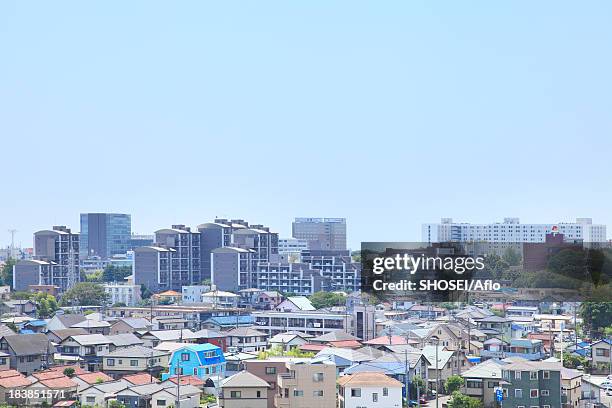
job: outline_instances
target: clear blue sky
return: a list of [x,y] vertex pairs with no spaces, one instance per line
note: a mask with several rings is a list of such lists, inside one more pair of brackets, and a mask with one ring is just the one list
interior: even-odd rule
[[526,222],[559,222],[585,215],[612,226],[610,175],[612,112],[612,3],[604,1],[580,2],[546,1],[480,2],[448,1],[246,2],[64,1],[42,2],[6,1],[0,2],[0,149],[2,160],[0,244],[9,243],[8,228],[18,228],[17,242],[30,247],[32,231],[64,223],[78,230],[79,212],[111,211],[132,213],[134,231],[148,233],[176,222],[195,226],[216,216],[238,217],[266,224],[288,237],[293,216],[347,217],[349,224],[349,244],[355,249],[361,240],[419,240],[421,222],[436,222],[442,215],[469,222],[486,222],[516,215]]

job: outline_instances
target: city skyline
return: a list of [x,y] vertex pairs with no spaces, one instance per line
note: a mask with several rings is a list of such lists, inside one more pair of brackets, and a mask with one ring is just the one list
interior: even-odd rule
[[3,198],[0,205],[0,242],[10,243],[9,229],[17,229],[16,243],[29,243],[32,232],[60,223],[77,229],[79,212],[124,212],[134,214],[133,231],[142,233],[175,223],[196,224],[218,216],[260,220],[287,237],[295,216],[347,217],[349,246],[355,248],[361,240],[378,241],[418,240],[421,224],[447,216],[479,223],[516,215],[526,222],[567,220],[588,215],[601,224],[612,225],[608,204],[612,199],[607,173],[611,149],[612,57],[604,51],[612,41],[609,3],[570,4],[548,1],[533,3],[482,3],[475,11],[458,2],[390,4],[339,2],[322,6],[279,2],[245,4],[186,2],[179,5],[145,2],[72,3],[34,4],[10,1],[0,4],[0,44],[5,58],[0,66],[0,131],[3,155]]

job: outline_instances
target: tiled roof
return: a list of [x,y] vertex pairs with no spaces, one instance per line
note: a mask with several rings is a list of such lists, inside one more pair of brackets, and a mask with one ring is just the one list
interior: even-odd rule
[[102,372],[90,372],[92,373],[87,373],[76,376],[76,377],[85,382],[88,384],[92,384],[99,383],[101,379],[103,383],[104,382],[113,381],[113,378]]
[[402,387],[402,383],[384,374],[375,372],[360,372],[350,375],[341,376],[338,380],[338,385],[345,387],[348,385],[353,386],[361,386],[365,387],[369,386],[378,387],[395,387],[400,388]]
[[38,381],[42,384],[51,389],[57,389],[70,388],[77,387],[77,383],[71,379],[65,376],[54,378]]
[[[153,383],[157,383],[160,381],[156,378],[151,376],[151,375],[147,373],[139,373],[137,374],[127,375],[121,378],[135,385],[141,385]],[[153,381],[150,380],[152,379]]]

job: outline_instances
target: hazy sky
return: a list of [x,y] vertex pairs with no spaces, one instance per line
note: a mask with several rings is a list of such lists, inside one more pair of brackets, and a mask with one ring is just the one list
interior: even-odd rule
[[361,240],[419,240],[421,223],[448,217],[471,222],[489,222],[515,215],[525,222],[558,222],[586,216],[612,227],[610,165],[612,119],[612,2],[514,1],[510,2],[352,1],[154,2],[150,1],[0,2],[0,147],[2,166],[0,201],[0,244],[9,243],[8,228],[18,229],[17,243],[32,246],[32,231],[63,223],[78,230],[79,212],[131,212],[134,232],[148,233],[176,222],[194,226],[220,215],[267,224],[287,237],[294,216],[347,217],[350,244],[355,249]]

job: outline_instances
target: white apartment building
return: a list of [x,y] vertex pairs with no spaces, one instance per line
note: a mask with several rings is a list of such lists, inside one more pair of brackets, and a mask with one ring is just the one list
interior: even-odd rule
[[202,295],[211,290],[210,285],[185,285],[181,287],[182,303],[202,303]]
[[127,306],[136,306],[141,300],[140,285],[134,285],[115,282],[110,283],[106,283],[103,285],[105,292],[109,295],[108,302],[112,305],[119,302],[123,303]]
[[546,235],[555,232],[563,234],[566,241],[601,242],[606,242],[606,225],[593,224],[591,218],[577,218],[575,223],[539,224],[521,224],[518,218],[505,218],[502,223],[481,224],[459,223],[453,222],[452,218],[442,218],[440,223],[422,224],[422,242],[430,243],[435,242],[476,242],[509,243],[527,242],[532,243],[545,242]]
[[307,240],[292,238],[279,238],[278,242],[279,250],[279,255],[292,254],[296,254],[300,255],[301,251],[305,251],[309,249]]

